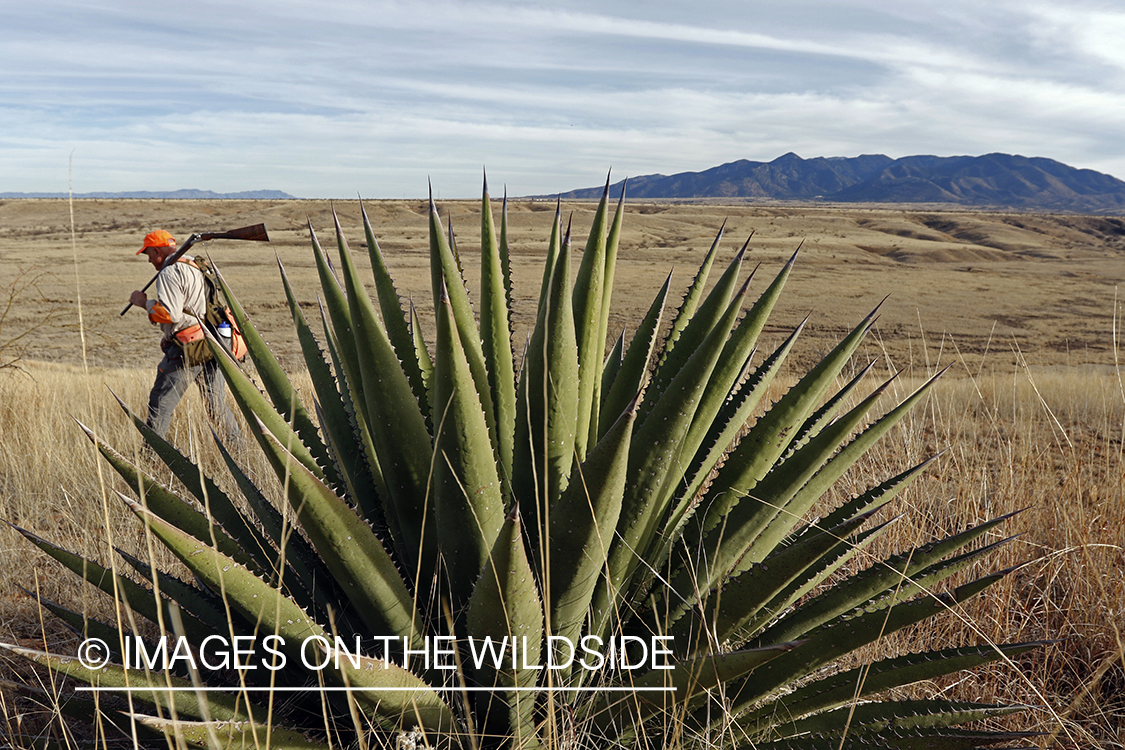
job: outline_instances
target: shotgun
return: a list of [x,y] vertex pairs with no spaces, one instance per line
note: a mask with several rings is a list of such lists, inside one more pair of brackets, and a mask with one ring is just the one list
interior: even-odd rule
[[[204,242],[215,239],[231,239],[251,241],[269,241],[264,223],[223,232],[216,232],[194,233],[172,254],[164,261],[160,269],[140,291],[146,291],[156,280],[160,272],[169,267],[179,259],[190,248],[198,242]],[[124,316],[133,305],[129,302],[119,315]]]

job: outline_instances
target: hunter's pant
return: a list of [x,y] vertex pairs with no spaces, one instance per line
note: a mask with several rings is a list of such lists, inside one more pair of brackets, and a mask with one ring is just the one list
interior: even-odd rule
[[166,434],[175,408],[192,382],[197,382],[203,395],[207,413],[225,440],[235,444],[241,444],[241,433],[234,416],[225,401],[225,382],[216,361],[212,359],[200,365],[187,366],[179,349],[171,345],[158,365],[156,378],[149,397],[147,425],[163,438]]

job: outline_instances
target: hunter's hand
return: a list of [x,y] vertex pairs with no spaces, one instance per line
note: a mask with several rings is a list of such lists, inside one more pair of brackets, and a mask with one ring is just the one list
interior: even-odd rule
[[135,306],[145,308],[147,301],[147,295],[143,292],[135,289],[130,296],[130,303]]

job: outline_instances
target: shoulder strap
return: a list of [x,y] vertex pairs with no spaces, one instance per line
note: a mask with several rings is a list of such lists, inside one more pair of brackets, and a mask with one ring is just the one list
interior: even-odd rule
[[214,276],[214,270],[208,259],[203,257],[194,257],[190,263],[200,270],[206,277],[210,278]]
[[200,271],[205,283],[207,309],[206,314],[206,319],[209,324],[216,325],[225,318],[224,312],[225,300],[220,296],[216,273],[213,266],[206,258],[195,257],[191,259],[178,261],[184,262]]

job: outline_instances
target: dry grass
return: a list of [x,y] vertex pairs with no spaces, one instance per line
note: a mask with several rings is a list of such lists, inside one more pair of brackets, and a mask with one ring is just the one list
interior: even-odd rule
[[[987,541],[1020,534],[969,572],[978,575],[999,568],[1023,566],[952,617],[940,618],[896,639],[898,649],[914,651],[954,644],[1058,639],[1056,643],[1021,659],[1017,669],[1001,665],[923,689],[929,694],[939,689],[961,698],[1040,706],[1025,717],[1025,728],[1048,732],[1069,747],[1125,747],[1125,635],[1121,615],[1125,606],[1125,464],[1122,452],[1125,404],[1118,378],[1111,374],[1018,370],[973,378],[945,376],[932,395],[872,457],[855,488],[941,450],[945,451],[903,501],[898,527],[883,544],[899,550],[1002,514],[1020,513]],[[900,397],[918,382],[910,377],[898,387]]]
[[[1020,534],[979,568],[1024,566],[958,613],[897,636],[878,650],[917,650],[984,641],[1060,640],[1019,660],[920,689],[930,693],[1039,706],[1021,717],[1022,726],[1050,733],[1038,742],[1076,747],[1125,748],[1125,428],[1125,390],[1114,364],[1114,270],[1122,248],[1106,237],[1101,247],[1084,218],[952,216],[953,227],[929,214],[733,207],[733,235],[756,227],[767,274],[801,237],[820,232],[797,272],[770,338],[811,309],[822,309],[798,359],[808,362],[889,288],[908,304],[890,305],[865,356],[882,356],[882,371],[905,370],[891,389],[900,398],[942,365],[954,364],[929,397],[837,490],[843,497],[939,451],[946,451],[897,503],[902,514],[876,552],[887,553],[1012,511],[1023,510],[1001,532]],[[157,359],[139,320],[115,317],[127,294],[118,263],[108,258],[107,238],[177,221],[200,230],[201,205],[188,217],[179,202],[118,211],[117,226],[90,221],[80,247],[99,247],[97,257],[79,259],[93,366],[82,368],[76,332],[58,327],[33,342],[25,373],[0,371],[0,516],[95,560],[109,561],[112,545],[147,555],[145,536],[109,490],[126,488],[104,468],[72,417],[92,426],[128,456],[137,454],[139,441],[105,388],[110,387],[135,409],[142,409],[152,377],[150,369],[110,368],[112,362]],[[678,262],[681,288],[709,241],[719,208],[637,207],[618,275],[618,324],[635,322],[671,264]],[[6,527],[0,533],[0,570],[0,639],[68,650],[76,640],[57,625],[43,625],[36,607],[15,588],[19,585],[104,619],[114,619],[112,607]],[[295,214],[307,209],[327,228],[320,204],[219,205],[212,220],[224,228],[266,220],[298,288],[311,295],[312,272]],[[423,298],[428,287],[420,206],[390,202],[379,208],[401,293]],[[290,366],[295,352],[268,259],[222,263],[232,281]],[[518,288],[528,293],[538,288],[538,263],[548,218],[535,203],[514,210]],[[207,434],[201,401],[194,389],[175,417],[171,438],[217,476],[224,473]],[[35,247],[55,247],[60,268],[71,255],[69,244],[45,218],[17,237],[18,223],[6,222],[5,259],[33,265]],[[472,206],[454,204],[457,231],[472,236]],[[48,304],[72,305],[74,291],[62,280]],[[11,732],[16,716],[5,698],[0,733]],[[33,323],[34,312],[16,310],[8,325]],[[468,276],[476,274],[465,250]]]
[[[724,220],[726,233],[718,263],[723,266],[752,232],[748,261],[770,274],[803,243],[800,260],[769,330],[779,334],[812,313],[804,338],[803,363],[825,348],[889,293],[879,320],[887,348],[900,362],[922,357],[920,333],[955,336],[964,358],[975,366],[983,360],[1013,362],[1006,342],[1016,338],[1037,364],[1111,363],[1108,328],[1115,286],[1125,281],[1125,231],[1118,220],[1096,217],[863,208],[629,204],[621,245],[611,332],[635,325],[671,269],[675,294],[686,287]],[[179,201],[81,200],[74,203],[76,249],[72,249],[69,211],[65,200],[0,200],[0,289],[6,288],[19,270],[46,269],[42,301],[29,301],[8,318],[13,331],[39,322],[44,309],[59,306],[71,310],[80,291],[91,364],[104,367],[144,362],[153,345],[153,334],[136,313],[118,316],[130,293],[150,278],[151,267],[133,254],[147,231],[163,226],[181,240],[193,231],[221,230],[265,222],[271,238],[270,244],[217,241],[205,245],[287,367],[298,365],[299,353],[279,284],[275,252],[284,263],[303,304],[315,304],[316,275],[309,249],[307,223],[310,219],[326,245],[333,245],[331,209],[335,208],[355,250],[364,236],[355,201]],[[365,205],[402,296],[416,299],[425,326],[431,310],[425,201],[373,201]],[[517,343],[531,324],[554,203],[520,201],[510,205]],[[471,290],[476,289],[480,202],[458,201],[439,205],[456,230]],[[61,323],[29,341],[29,359],[81,362],[76,331]],[[572,215],[577,252],[583,248],[594,206],[588,202],[563,205],[563,223]],[[362,267],[367,253],[355,253]]]
[[[1023,534],[984,561],[975,572],[1028,563],[955,616],[947,616],[879,645],[877,650],[917,650],[988,641],[1062,639],[1012,666],[1001,665],[921,689],[925,692],[1042,706],[1022,717],[1026,727],[1059,734],[1073,747],[1125,747],[1125,645],[1120,616],[1125,606],[1125,506],[1122,446],[1125,406],[1120,383],[1114,374],[1082,372],[1036,372],[1024,369],[971,377],[947,374],[924,405],[836,489],[843,496],[940,450],[946,451],[898,503],[896,527],[872,553],[896,551],[998,515],[1024,510],[996,535]],[[140,445],[104,386],[109,385],[137,409],[145,402],[149,372],[113,369],[86,374],[72,367],[34,365],[27,376],[2,380],[0,516],[82,554],[108,562],[110,542],[142,556],[149,552],[139,526],[116,500],[104,501],[103,487],[127,490],[115,475],[100,475],[92,446],[70,418],[100,426],[103,438],[128,453]],[[32,645],[47,641],[65,653],[77,640],[55,625],[42,630],[40,613],[16,586],[38,590],[48,598],[111,621],[115,615],[107,597],[94,594],[10,529],[0,531],[0,556],[21,562],[0,571],[0,639]],[[174,421],[173,437],[178,444],[194,446],[204,465],[219,475],[218,455],[205,443],[202,401],[194,390]],[[900,398],[921,381],[920,374],[899,379],[893,388]]]

